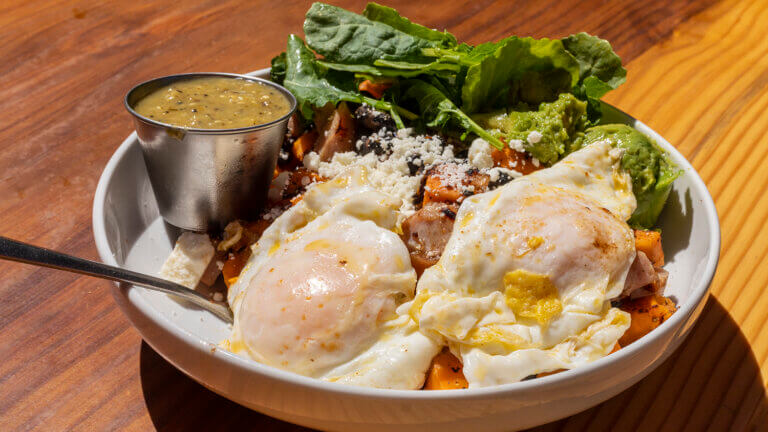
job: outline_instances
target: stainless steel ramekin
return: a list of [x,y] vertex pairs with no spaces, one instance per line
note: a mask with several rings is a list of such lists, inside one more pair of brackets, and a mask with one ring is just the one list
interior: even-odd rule
[[[167,76],[141,83],[129,91],[125,98],[125,107],[133,117],[151,183],[163,218],[172,225],[188,230],[201,231],[221,228],[234,219],[252,219],[263,208],[289,118],[295,110],[297,103],[295,97],[283,87],[264,79],[243,75],[224,73],[191,73]],[[261,82],[278,90],[290,101],[291,109],[286,115],[274,121],[257,126],[232,129],[204,129],[184,128],[159,122],[140,115],[134,110],[136,103],[154,90],[178,81],[211,76],[229,77]]]

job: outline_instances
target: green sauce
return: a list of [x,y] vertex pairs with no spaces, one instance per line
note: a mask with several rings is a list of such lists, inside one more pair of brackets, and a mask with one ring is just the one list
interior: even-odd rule
[[154,91],[139,101],[134,108],[137,113],[152,120],[185,128],[206,129],[233,129],[261,125],[281,118],[290,111],[290,102],[283,94],[271,86],[258,82],[238,78],[220,77],[206,77],[180,81]]

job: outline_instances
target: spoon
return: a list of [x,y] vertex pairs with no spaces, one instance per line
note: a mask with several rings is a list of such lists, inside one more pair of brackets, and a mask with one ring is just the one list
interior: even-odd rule
[[233,316],[229,307],[214,302],[197,292],[179,284],[160,278],[80,258],[17,241],[0,236],[0,259],[9,260],[76,273],[139,286],[182,298],[212,313],[229,324],[233,323]]

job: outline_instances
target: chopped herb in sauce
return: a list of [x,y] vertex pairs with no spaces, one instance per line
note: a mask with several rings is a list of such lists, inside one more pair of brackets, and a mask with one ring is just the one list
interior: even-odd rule
[[228,129],[255,126],[276,120],[288,113],[290,109],[290,103],[286,97],[273,87],[257,82],[237,78],[219,77],[206,77],[181,81],[159,89],[140,100],[134,108],[138,114],[165,123],[187,128],[206,129]]

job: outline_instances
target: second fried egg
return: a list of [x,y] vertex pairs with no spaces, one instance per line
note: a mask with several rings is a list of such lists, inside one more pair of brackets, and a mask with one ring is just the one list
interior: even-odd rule
[[451,237],[439,262],[425,271],[418,283],[418,293],[410,308],[411,314],[425,333],[443,338],[464,365],[464,373],[471,387],[481,387],[518,381],[530,375],[564,368],[568,369],[604,356],[610,352],[629,324],[629,315],[611,306],[610,301],[621,292],[629,268],[635,255],[633,234],[626,221],[636,206],[628,175],[619,168],[620,156],[608,143],[598,142],[574,153],[552,167],[515,180],[500,188],[466,199],[459,210]]

